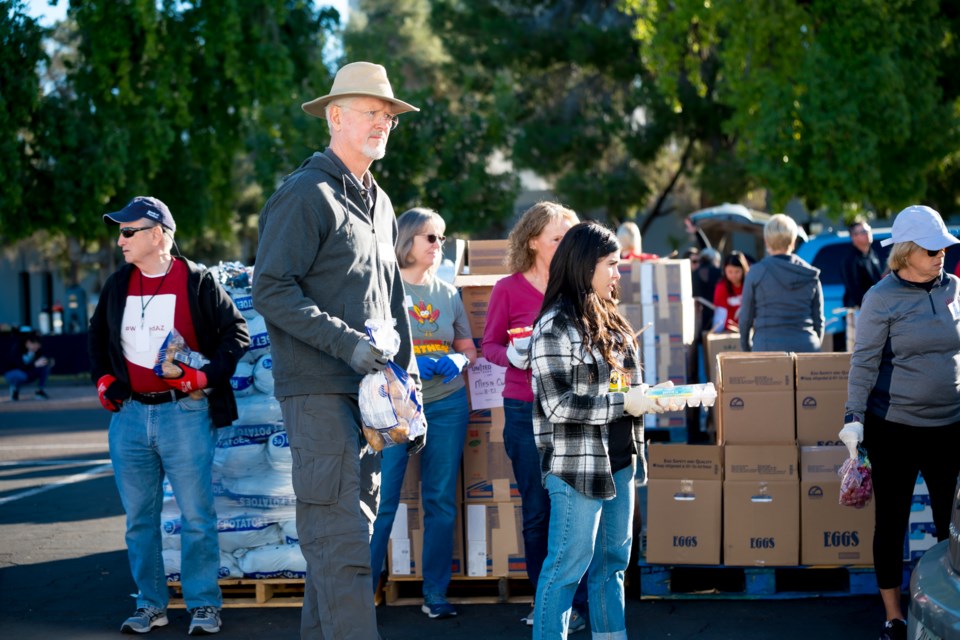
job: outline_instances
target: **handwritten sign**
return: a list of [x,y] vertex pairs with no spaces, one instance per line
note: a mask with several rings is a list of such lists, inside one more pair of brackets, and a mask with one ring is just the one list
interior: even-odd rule
[[504,387],[506,368],[500,366],[490,362],[481,356],[468,368],[467,385],[472,410],[478,410],[503,406],[502,392]]

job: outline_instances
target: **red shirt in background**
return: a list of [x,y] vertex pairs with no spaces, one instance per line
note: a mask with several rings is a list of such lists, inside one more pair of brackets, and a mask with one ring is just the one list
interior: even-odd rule
[[718,310],[722,308],[727,310],[725,325],[723,329],[726,332],[739,332],[739,311],[741,306],[742,296],[742,284],[738,286],[733,285],[732,288],[734,292],[732,295],[728,293],[728,282],[722,278],[717,284],[714,293],[715,317]]

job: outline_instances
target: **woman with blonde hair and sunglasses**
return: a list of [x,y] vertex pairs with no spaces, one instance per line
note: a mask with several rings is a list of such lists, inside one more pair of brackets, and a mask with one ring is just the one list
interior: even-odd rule
[[[446,593],[451,577],[454,530],[457,516],[456,491],[469,414],[466,389],[462,373],[477,355],[462,301],[456,289],[436,276],[442,257],[445,223],[439,214],[429,209],[415,208],[403,213],[397,220],[398,229],[395,252],[404,286],[414,351],[421,381],[428,436],[420,455],[421,475],[421,497],[424,513],[422,557],[417,559],[422,568],[424,603],[421,610],[431,618],[445,618],[457,615],[457,609],[447,601]],[[386,549],[397,511],[408,459],[405,446],[386,447],[382,452],[381,501],[371,542],[372,587],[376,589],[386,554]]]

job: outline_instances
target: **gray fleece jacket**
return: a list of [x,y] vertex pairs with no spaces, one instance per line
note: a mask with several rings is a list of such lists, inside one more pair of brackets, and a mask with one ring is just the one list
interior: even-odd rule
[[[739,321],[741,349],[745,351],[769,351],[812,352],[819,351],[824,331],[823,294],[818,270],[794,254],[768,256],[750,268],[744,280]],[[752,346],[750,339],[751,328],[754,332]]]
[[259,218],[259,244],[254,271],[253,294],[254,308],[264,316],[271,342],[276,396],[327,393],[357,394],[362,377],[349,364],[355,347],[365,335],[365,319],[395,319],[402,345],[394,361],[405,370],[417,371],[413,360],[410,330],[404,303],[404,289],[394,251],[397,228],[394,210],[388,196],[373,184],[376,195],[373,211],[369,211],[358,182],[329,148],[323,153],[314,154],[287,178],[266,204]]
[[930,291],[901,279],[893,272],[876,284],[864,297],[857,323],[855,347],[851,360],[846,411],[862,419],[865,411],[890,421],[911,426],[943,426],[960,421],[960,299],[958,295],[959,279],[943,272]]

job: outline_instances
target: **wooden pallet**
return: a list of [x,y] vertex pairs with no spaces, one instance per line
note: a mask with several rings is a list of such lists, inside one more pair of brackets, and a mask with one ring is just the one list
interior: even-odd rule
[[[304,588],[304,579],[222,579],[218,581],[223,595],[223,608],[278,607],[302,607]],[[171,593],[169,607],[176,609],[186,608],[182,595],[181,582],[168,582]]]
[[640,599],[787,599],[811,597],[833,597],[877,594],[877,585],[873,566],[805,566],[783,567],[739,567],[694,565],[686,566],[653,565],[640,563]]
[[[461,577],[452,578],[447,591],[448,601],[454,604],[527,604],[532,603],[535,595],[534,589],[527,578],[489,577]],[[385,602],[389,606],[409,606],[422,604],[422,579],[399,579],[389,578],[384,587]]]

